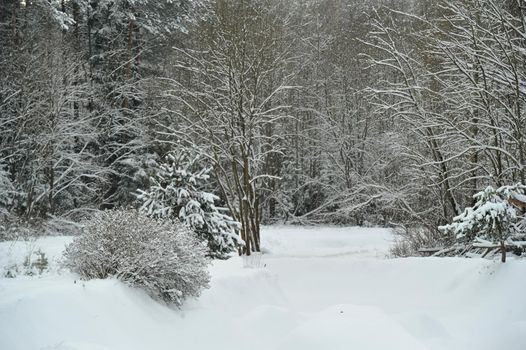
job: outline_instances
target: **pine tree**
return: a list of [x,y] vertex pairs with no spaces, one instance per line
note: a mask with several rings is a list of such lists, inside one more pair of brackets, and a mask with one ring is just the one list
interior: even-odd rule
[[240,227],[239,223],[226,214],[224,208],[217,207],[215,203],[220,201],[220,197],[205,190],[210,181],[210,167],[202,166],[199,154],[182,149],[167,154],[164,161],[157,163],[153,170],[153,174],[150,178],[150,187],[145,190],[138,190],[137,198],[142,204],[139,210],[154,218],[177,218],[193,230],[204,240],[208,242],[209,255],[215,258],[224,259],[244,243],[237,237]]
[[516,207],[512,204],[514,199],[521,198],[526,198],[523,193],[526,187],[520,184],[513,186],[505,186],[495,189],[490,185],[484,190],[474,195],[475,203],[472,207],[468,207],[459,215],[454,218],[452,224],[442,226],[438,229],[446,233],[453,233],[458,241],[496,244],[500,245],[502,262],[506,262],[506,253],[507,247],[517,230],[516,224],[521,219]]

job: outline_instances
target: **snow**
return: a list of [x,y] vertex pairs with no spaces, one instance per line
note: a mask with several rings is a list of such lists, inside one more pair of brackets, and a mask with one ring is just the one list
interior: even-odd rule
[[384,229],[377,229],[354,227],[352,229],[343,227],[308,227],[286,226],[274,226],[269,229],[263,229],[262,240],[262,246],[270,249],[273,257],[323,257],[333,256],[366,257],[385,258],[388,253],[393,238],[389,231]]
[[518,193],[514,193],[512,197],[517,200],[521,202],[522,203],[526,203],[526,195],[525,195]]
[[[7,271],[15,265],[22,266],[27,256],[38,251],[39,250],[45,253],[49,261],[50,270],[57,271],[59,267],[59,263],[65,246],[71,242],[73,237],[53,236],[54,237],[37,238],[26,240],[0,242],[0,276],[4,276]],[[0,278],[0,292],[2,284],[6,281]]]
[[263,227],[262,238],[267,253],[247,259],[236,257],[226,261],[216,261],[211,267],[211,287],[197,300],[190,300],[180,309],[155,302],[140,290],[132,289],[115,280],[77,281],[75,275],[58,268],[57,262],[65,243],[71,242],[69,237],[54,237],[39,239],[30,244],[5,242],[0,243],[0,262],[3,266],[23,259],[28,246],[41,248],[49,257],[51,269],[39,276],[19,276],[15,278],[0,278],[0,349],[116,350],[153,349],[254,349],[258,350],[361,349],[443,349],[522,350],[526,348],[526,303],[522,298],[526,285],[526,261],[511,258],[506,264],[480,259],[446,258],[420,258],[390,259],[386,257],[392,238],[389,231],[377,228],[299,227]]

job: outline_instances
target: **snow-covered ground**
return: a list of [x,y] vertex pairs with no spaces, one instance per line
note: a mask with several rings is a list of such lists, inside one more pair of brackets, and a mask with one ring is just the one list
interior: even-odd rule
[[260,257],[215,262],[211,269],[212,276],[211,287],[197,300],[188,301],[181,310],[157,303],[140,291],[129,288],[114,280],[75,281],[77,276],[57,268],[61,250],[70,238],[59,237],[40,239],[34,242],[0,242],[0,270],[2,274],[15,264],[22,264],[28,251],[43,250],[48,257],[51,271],[35,277],[0,278],[0,350],[56,349],[65,350],[235,349],[288,350],[375,349],[526,350],[526,261],[510,259],[505,265],[493,261],[446,258],[387,259],[386,255],[392,238],[386,229],[269,227],[263,229],[262,236],[267,253]]

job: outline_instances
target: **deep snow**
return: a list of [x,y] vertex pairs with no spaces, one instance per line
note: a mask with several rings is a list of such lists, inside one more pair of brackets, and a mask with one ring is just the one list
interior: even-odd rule
[[157,303],[140,291],[129,288],[114,280],[77,281],[75,275],[57,268],[61,250],[72,239],[65,237],[44,238],[31,243],[0,242],[0,272],[8,266],[22,263],[27,251],[41,248],[50,258],[51,271],[37,277],[0,278],[0,349],[120,350],[147,349],[281,349],[285,350],[376,349],[485,349],[526,350],[526,299],[526,260],[511,260],[503,265],[494,261],[454,258],[426,258],[386,259],[392,236],[384,229],[338,228],[264,227],[262,237],[267,253],[260,257],[244,259],[236,257],[226,261],[217,261],[211,266],[212,286],[197,300],[188,301],[181,310]]

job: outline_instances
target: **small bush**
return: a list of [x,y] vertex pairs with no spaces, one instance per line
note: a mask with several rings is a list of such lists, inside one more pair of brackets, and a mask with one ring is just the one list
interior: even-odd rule
[[437,230],[434,230],[427,227],[405,227],[399,226],[394,229],[394,233],[396,238],[394,243],[390,250],[391,257],[405,257],[422,255],[421,250],[428,248],[435,248],[440,249],[451,245],[447,237],[442,234]]
[[142,288],[152,296],[179,305],[188,297],[198,296],[203,288],[208,286],[209,278],[207,267],[206,248],[191,231],[177,221],[155,220],[135,211],[117,210],[101,212],[87,223],[84,234],[74,240],[65,251],[65,266],[77,273],[84,279],[115,277],[129,285]]
[[39,275],[48,269],[49,265],[49,262],[44,252],[43,253],[40,249],[26,256],[24,263],[29,275],[34,275],[38,274]]
[[32,276],[36,276],[41,275],[49,270],[49,261],[44,252],[39,249],[35,251],[35,250],[30,249],[26,254],[23,262],[15,263],[11,264],[4,268],[6,271],[1,274],[7,278],[14,278],[20,275]]

